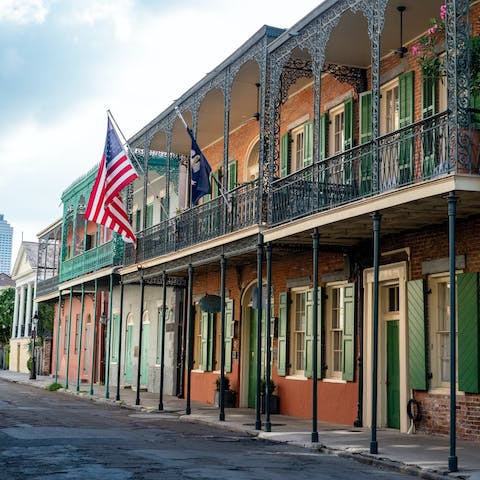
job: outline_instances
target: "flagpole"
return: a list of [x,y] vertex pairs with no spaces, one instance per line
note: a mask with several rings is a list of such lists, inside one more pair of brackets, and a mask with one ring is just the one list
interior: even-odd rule
[[[224,200],[226,204],[229,211],[230,213],[232,209],[232,207],[230,203],[225,194],[224,188],[223,187],[219,181],[215,176],[216,175],[212,175],[212,177],[217,185],[220,193]],[[188,130],[189,127],[179,109],[178,106],[175,106],[175,111],[187,130]],[[191,166],[190,164],[189,169],[190,171]]]
[[108,109],[107,108],[107,113],[108,117],[112,120],[116,129],[120,134],[130,154],[132,155],[136,162],[142,174],[143,172],[144,174],[144,170],[140,162],[133,151],[132,150],[126,138],[121,130],[118,125],[110,110]]

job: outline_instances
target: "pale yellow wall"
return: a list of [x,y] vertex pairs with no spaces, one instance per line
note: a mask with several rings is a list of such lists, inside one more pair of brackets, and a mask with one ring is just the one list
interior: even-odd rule
[[29,373],[27,366],[27,362],[30,357],[28,346],[30,339],[28,338],[16,338],[10,340],[10,358],[9,371],[18,371],[24,373]]

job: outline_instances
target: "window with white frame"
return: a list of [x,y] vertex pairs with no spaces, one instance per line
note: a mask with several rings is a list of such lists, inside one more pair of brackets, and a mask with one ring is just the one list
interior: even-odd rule
[[380,110],[381,111],[380,118],[380,129],[382,135],[395,131],[399,128],[399,97],[398,78],[384,85],[381,89]]
[[342,104],[329,111],[330,126],[329,131],[329,139],[328,143],[329,149],[329,156],[332,156],[343,151],[345,142],[345,133],[344,128],[345,124],[344,119],[344,104]]
[[304,126],[296,127],[291,133],[292,142],[291,149],[292,154],[291,171],[293,172],[303,168],[304,162]]
[[449,275],[434,277],[429,278],[429,286],[431,291],[429,308],[430,330],[431,368],[432,370],[432,386],[437,388],[448,387],[450,384],[450,363],[451,359],[450,350],[450,286]]
[[302,376],[305,374],[305,344],[306,322],[306,299],[307,291],[292,291],[292,298],[291,332],[290,351],[290,374]]
[[327,367],[326,374],[327,378],[342,379],[343,369],[343,334],[345,314],[344,307],[345,287],[340,285],[327,288],[326,333],[325,343],[326,345],[326,363]]

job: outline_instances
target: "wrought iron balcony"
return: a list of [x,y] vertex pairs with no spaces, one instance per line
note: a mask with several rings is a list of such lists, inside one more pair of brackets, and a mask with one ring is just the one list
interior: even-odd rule
[[117,235],[115,238],[108,242],[65,261],[60,264],[60,283],[70,280],[106,267],[121,264],[123,256],[123,240]]
[[238,231],[258,223],[258,180],[240,186],[226,194],[232,208],[227,207],[224,198],[220,196],[202,204],[194,207],[176,216],[137,234],[137,247],[136,251],[131,245],[127,245],[125,251],[125,266],[140,262],[196,245],[229,233]]
[[443,112],[379,138],[376,142],[373,141],[336,155],[291,174],[272,183],[269,199],[269,225],[276,225],[323,211],[364,198],[411,184],[427,181],[448,173],[479,173],[473,157],[469,151],[464,157],[470,159],[466,166],[464,162],[454,166],[449,163],[448,150],[448,113]]
[[54,276],[46,279],[37,279],[36,292],[36,296],[39,297],[58,291],[59,278],[58,274]]

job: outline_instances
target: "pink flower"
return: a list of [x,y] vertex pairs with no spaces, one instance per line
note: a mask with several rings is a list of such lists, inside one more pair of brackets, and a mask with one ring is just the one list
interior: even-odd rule
[[445,20],[446,16],[446,5],[442,5],[440,8],[440,18],[443,20]]
[[414,56],[417,56],[421,54],[421,49],[420,45],[416,44],[418,45],[414,45],[411,50],[411,54]]
[[433,26],[428,29],[428,34],[430,35],[434,35],[438,29],[439,28],[438,24],[434,24]]

